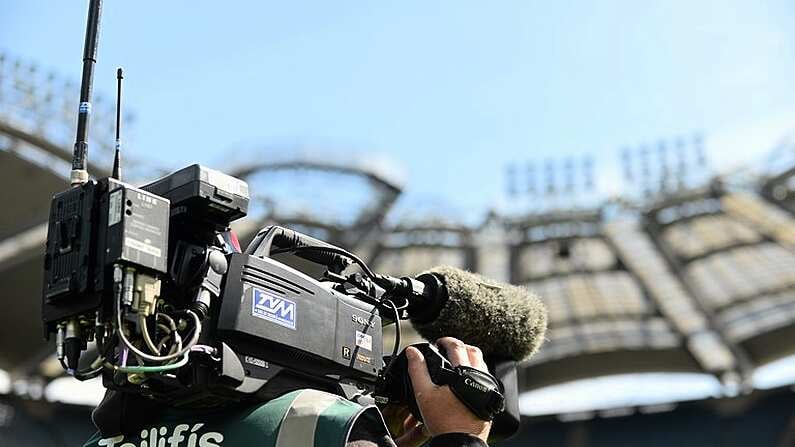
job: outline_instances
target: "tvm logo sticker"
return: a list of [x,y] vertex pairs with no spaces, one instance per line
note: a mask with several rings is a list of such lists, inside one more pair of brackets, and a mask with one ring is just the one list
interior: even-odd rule
[[296,313],[297,315],[296,303],[288,299],[270,294],[260,289],[253,288],[252,307],[252,315],[294,330],[296,329]]

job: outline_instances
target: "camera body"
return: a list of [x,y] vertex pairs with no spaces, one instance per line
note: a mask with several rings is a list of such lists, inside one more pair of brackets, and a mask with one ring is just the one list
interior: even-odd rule
[[[379,294],[376,286],[357,275],[341,276],[350,262],[342,256],[324,250],[341,249],[285,228],[269,227],[261,231],[244,254],[234,245],[228,224],[246,214],[249,198],[246,182],[195,164],[138,188],[110,178],[89,182],[53,196],[45,257],[42,314],[46,335],[55,334],[58,355],[67,370],[81,380],[101,374],[106,387],[143,395],[177,405],[206,406],[242,399],[268,399],[294,389],[314,387],[350,397],[372,391],[384,364],[382,356],[382,319],[373,294]],[[295,247],[315,247],[321,250],[291,253]],[[85,354],[94,342],[96,353],[92,362]]]

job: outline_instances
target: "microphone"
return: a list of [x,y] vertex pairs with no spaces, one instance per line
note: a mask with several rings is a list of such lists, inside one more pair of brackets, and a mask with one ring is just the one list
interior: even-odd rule
[[495,417],[491,433],[493,439],[504,439],[513,435],[520,427],[518,372],[516,363],[528,358],[538,350],[544,339],[547,325],[547,311],[538,297],[525,288],[497,282],[476,274],[448,266],[438,266],[415,277],[395,278],[377,274],[376,283],[392,296],[406,299],[408,316],[414,327],[421,336],[430,341],[449,335],[481,349],[490,371],[504,386],[504,411]]
[[407,312],[414,327],[421,336],[432,341],[445,336],[455,337],[470,345],[479,346],[486,358],[522,361],[535,353],[543,342],[547,324],[547,310],[537,296],[525,288],[497,282],[474,273],[448,266],[438,266],[419,275],[415,278],[395,278],[379,274],[377,284],[393,295],[406,299],[408,303]]

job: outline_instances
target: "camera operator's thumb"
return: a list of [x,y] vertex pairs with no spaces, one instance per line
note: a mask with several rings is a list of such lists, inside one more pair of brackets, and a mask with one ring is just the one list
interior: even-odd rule
[[[476,445],[465,442],[469,435],[479,438],[485,444],[491,427],[491,422],[482,420],[474,414],[461,402],[456,397],[447,385],[439,386],[432,382],[427,367],[425,359],[421,352],[413,347],[407,347],[406,352],[408,363],[408,371],[414,391],[416,400],[429,434],[434,437],[445,435],[446,440],[460,437],[463,445]],[[465,344],[459,340],[451,337],[446,337],[437,340],[436,344],[443,350],[453,366],[463,365],[472,367],[483,371],[488,371],[479,348]],[[443,445],[454,445],[446,443]]]

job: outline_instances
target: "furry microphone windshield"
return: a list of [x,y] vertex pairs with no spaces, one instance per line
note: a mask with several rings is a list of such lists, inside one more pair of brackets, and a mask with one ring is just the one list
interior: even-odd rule
[[448,297],[438,316],[430,322],[419,322],[412,319],[412,324],[421,336],[430,341],[447,336],[458,338],[468,344],[479,347],[487,358],[501,358],[519,361],[526,359],[536,352],[542,343],[546,332],[547,322],[547,310],[539,298],[534,294],[525,288],[497,282],[476,274],[448,266],[439,266],[425,272],[420,276],[430,274],[436,276],[445,286]]

